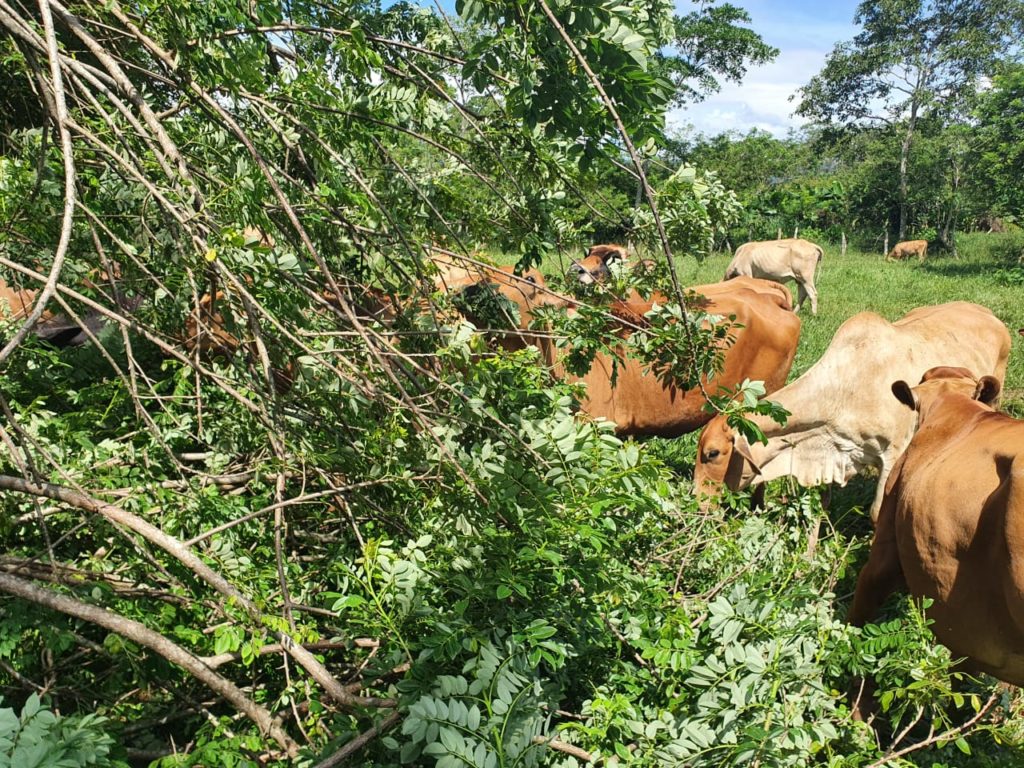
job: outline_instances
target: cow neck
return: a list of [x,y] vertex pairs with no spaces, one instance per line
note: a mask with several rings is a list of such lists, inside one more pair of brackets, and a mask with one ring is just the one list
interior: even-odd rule
[[975,418],[987,413],[996,413],[992,408],[966,395],[958,393],[941,393],[934,396],[922,398],[919,408],[917,432],[940,438],[949,438],[970,427]]
[[[794,472],[794,467],[804,466],[804,459],[811,460],[804,454],[820,452],[820,447],[814,444],[824,439],[834,439],[835,435],[823,435],[819,429],[825,422],[821,414],[810,413],[801,403],[811,402],[820,404],[827,402],[819,384],[821,375],[810,376],[813,368],[789,385],[764,397],[785,408],[790,414],[785,425],[780,425],[769,416],[757,414],[750,416],[750,420],[760,428],[768,440],[768,445],[758,442],[748,444],[750,454],[762,474],[761,479],[767,480]],[[776,467],[768,466],[781,459],[783,463]],[[803,475],[802,471],[795,472],[797,476]],[[784,459],[788,453],[789,461]]]

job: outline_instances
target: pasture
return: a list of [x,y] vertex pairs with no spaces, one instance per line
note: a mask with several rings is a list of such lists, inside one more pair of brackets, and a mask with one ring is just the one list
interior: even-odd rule
[[[1007,268],[1003,246],[1014,240],[1014,236],[973,234],[962,237],[958,259],[945,252],[933,252],[923,264],[912,261],[886,263],[881,252],[871,253],[849,248],[845,257],[841,257],[839,246],[822,243],[825,254],[816,274],[820,297],[818,316],[812,316],[806,307],[801,313],[802,327],[800,344],[790,379],[798,377],[820,357],[839,325],[857,312],[874,311],[892,322],[915,307],[960,300],[974,302],[990,308],[1010,329],[1014,344],[1007,373],[1004,401],[1020,400],[1024,386],[1024,339],[1015,332],[1024,327],[1024,297],[1019,284],[1007,284],[997,279],[997,273]],[[687,264],[683,269],[684,281],[691,284],[720,280],[730,257],[726,253],[717,253],[698,265]]]

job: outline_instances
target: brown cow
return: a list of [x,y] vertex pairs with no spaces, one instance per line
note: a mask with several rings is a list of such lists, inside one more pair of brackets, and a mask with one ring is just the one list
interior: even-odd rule
[[901,379],[890,386],[899,404],[918,419],[917,431],[889,478],[868,560],[860,573],[847,620],[860,627],[873,619],[887,595],[904,586],[914,597],[932,599],[928,612],[934,634],[957,657],[966,657],[968,666],[1015,685],[1024,684],[1024,422],[994,411],[991,404],[999,394],[1000,382],[992,376],[977,377],[965,368],[931,368],[914,388]]
[[617,262],[623,265],[635,274],[649,274],[656,268],[656,262],[651,259],[642,259],[638,261],[631,261],[626,246],[611,244],[592,245],[582,260],[572,262],[566,273],[566,279],[570,284],[574,282],[584,286],[589,286],[608,282],[611,276],[610,265]]
[[897,243],[886,257],[886,261],[902,260],[913,256],[917,256],[919,262],[923,262],[927,254],[928,240],[914,240]]
[[911,437],[914,417],[890,398],[887,382],[900,378],[916,380],[929,368],[946,363],[965,366],[1003,378],[1012,343],[1005,325],[987,308],[963,301],[918,308],[892,324],[873,312],[855,314],[839,328],[820,360],[795,381],[775,393],[771,398],[791,413],[784,427],[766,416],[751,417],[767,437],[767,444],[749,443],[718,416],[709,424],[699,439],[694,478],[695,491],[702,496],[714,496],[723,482],[734,490],[784,476],[792,476],[805,487],[832,482],[845,485],[854,475],[874,466],[879,472],[879,485],[870,511],[873,521],[877,516],[887,476]]
[[[89,337],[84,328],[93,334],[99,333],[103,326],[103,318],[94,311],[83,312],[79,323],[64,315],[45,310],[31,331],[34,335],[58,347],[78,346],[87,342]],[[0,277],[0,319],[11,320],[22,320],[30,314],[38,297],[39,291],[32,289],[15,289]]]
[[[581,377],[566,375],[549,337],[528,330],[534,308],[545,304],[570,311],[576,301],[551,292],[539,280],[493,283],[517,308],[519,334],[507,338],[507,347],[534,344],[555,374],[587,385],[581,409],[594,418],[605,418],[615,423],[618,435],[646,435],[673,437],[693,431],[708,421],[711,415],[703,410],[706,401],[698,387],[685,391],[665,384],[620,348],[616,384],[612,386],[613,359],[599,352],[589,372]],[[794,359],[801,323],[791,309],[791,297],[786,287],[752,278],[743,278],[730,282],[690,288],[702,296],[700,308],[710,314],[733,316],[742,327],[735,331],[735,342],[724,349],[724,365],[719,375],[703,381],[704,389],[713,394],[735,386],[745,379],[763,380],[768,393],[783,385]],[[657,295],[647,302],[635,294],[626,301],[612,307],[612,313],[635,325],[655,302],[668,304],[669,298]]]
[[574,279],[582,285],[590,285],[607,282],[611,275],[609,265],[617,261],[624,263],[628,260],[628,252],[625,246],[610,244],[601,244],[592,246],[581,260],[572,262],[566,274],[567,279],[571,281]]

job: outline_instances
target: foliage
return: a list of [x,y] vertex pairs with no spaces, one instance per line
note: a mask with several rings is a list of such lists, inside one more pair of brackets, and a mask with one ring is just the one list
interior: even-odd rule
[[1021,221],[1024,187],[1019,170],[1024,162],[1020,139],[1024,132],[1024,65],[1008,63],[994,77],[991,90],[980,95],[977,110],[980,123],[980,172],[991,186],[994,212],[1013,221]]
[[37,695],[33,692],[26,700],[19,715],[11,708],[0,709],[0,766],[7,768],[84,768],[91,766],[98,768],[128,766],[125,762],[110,757],[115,745],[114,739],[103,730],[108,718],[88,714],[80,716],[59,717],[41,703]]
[[[682,165],[661,184],[655,195],[665,233],[675,253],[701,260],[712,251],[717,238],[721,237],[740,211],[735,195],[724,187],[713,172],[698,173],[694,167]],[[634,215],[638,239],[651,245],[658,241],[653,214],[641,208]]]
[[749,65],[759,65],[772,61],[778,54],[778,49],[766,44],[757,32],[742,25],[750,24],[750,16],[745,10],[730,3],[719,4],[696,2],[697,9],[672,19],[672,56],[658,55],[658,60],[675,87],[674,101],[678,104],[702,100],[707,95],[720,90],[719,77],[735,82],[741,81]]
[[901,141],[898,169],[898,240],[905,239],[908,223],[908,163],[921,119],[931,118],[956,121],[968,113],[980,77],[990,73],[1010,42],[1016,39],[1024,23],[1024,6],[1018,0],[938,2],[927,0],[885,0],[881,2],[863,2],[858,8],[854,22],[864,27],[851,41],[838,44],[829,56],[823,69],[802,90],[797,112],[825,127],[859,125],[869,122],[898,127]]
[[[873,763],[898,744],[877,744],[849,716],[844,690],[851,676],[876,665],[897,731],[916,715],[944,724],[967,721],[949,684],[949,662],[908,608],[861,634],[839,620],[866,527],[858,510],[816,532],[824,514],[813,490],[789,493],[760,512],[701,511],[685,480],[649,445],[617,439],[613,426],[578,414],[575,388],[552,380],[534,350],[492,352],[437,294],[433,256],[485,247],[522,266],[580,245],[581,234],[631,223],[646,242],[654,242],[653,214],[633,209],[635,180],[623,170],[622,135],[587,71],[591,70],[649,163],[669,238],[688,268],[722,270],[711,251],[740,213],[722,178],[675,155],[665,168],[656,161],[665,109],[674,95],[662,49],[670,39],[691,53],[712,39],[712,58],[691,58],[700,91],[768,52],[744,31],[742,11],[726,4],[674,25],[669,3],[461,3],[458,21],[403,3],[179,3],[52,3],[57,34],[48,40],[40,18],[0,13],[4,107],[42,96],[14,122],[0,109],[0,250],[7,283],[39,288],[62,250],[61,209],[75,195],[54,312],[93,321],[95,339],[77,349],[58,349],[31,336],[1,363],[0,680],[5,699],[29,703],[0,717],[8,732],[70,764],[118,765],[109,731],[162,766],[312,764],[348,749],[364,765],[571,765],[570,747],[613,765]],[[733,326],[669,304],[652,312],[628,353],[641,356],[653,373],[689,383],[710,371]],[[850,184],[780,178],[761,200],[798,221],[833,227]],[[581,358],[624,341],[603,310],[583,306],[566,338]],[[916,264],[878,277],[877,258],[859,257],[823,275],[876,275],[868,294],[902,307]],[[852,293],[833,285],[836,311],[806,323],[805,339],[819,351]],[[766,168],[783,168],[807,147],[755,140]],[[730,409],[773,410],[748,381]],[[218,324],[231,337],[209,350],[189,327]],[[63,90],[48,82],[47,45],[57,46]],[[936,296],[975,283],[936,275]],[[43,117],[62,91],[70,119]],[[510,305],[485,292],[483,309],[505,316]],[[44,708],[29,693],[46,685],[55,702]],[[74,133],[66,157],[60,126]]]

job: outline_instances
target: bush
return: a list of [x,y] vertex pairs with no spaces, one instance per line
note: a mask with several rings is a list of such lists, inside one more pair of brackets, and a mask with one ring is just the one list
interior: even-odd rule
[[111,756],[115,743],[114,739],[103,730],[107,718],[91,715],[61,717],[55,714],[33,693],[28,697],[19,715],[11,708],[0,708],[0,768],[128,768],[126,763]]

